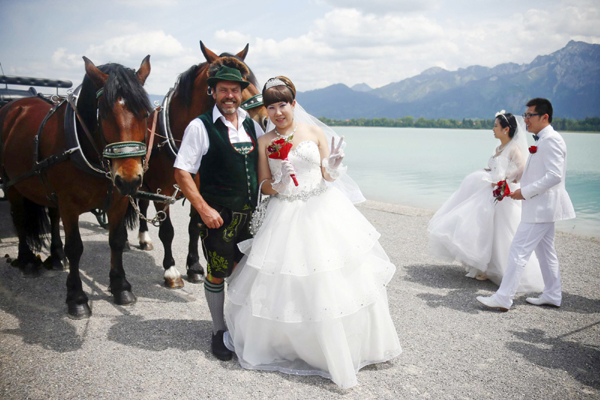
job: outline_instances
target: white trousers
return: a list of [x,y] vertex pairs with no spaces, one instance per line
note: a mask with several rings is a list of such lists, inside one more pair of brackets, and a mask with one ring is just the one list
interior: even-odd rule
[[562,300],[561,281],[558,260],[554,245],[555,229],[555,223],[530,223],[520,222],[511,244],[507,267],[500,286],[494,297],[506,308],[511,307],[523,272],[534,250],[539,261],[545,287],[542,296],[560,306]]

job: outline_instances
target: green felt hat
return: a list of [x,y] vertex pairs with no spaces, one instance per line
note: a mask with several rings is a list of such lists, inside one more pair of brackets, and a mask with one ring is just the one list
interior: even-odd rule
[[210,87],[216,87],[217,82],[222,81],[229,81],[236,82],[240,83],[242,91],[250,84],[247,81],[243,80],[241,73],[238,69],[229,67],[222,65],[219,69],[214,76],[208,78],[207,82]]

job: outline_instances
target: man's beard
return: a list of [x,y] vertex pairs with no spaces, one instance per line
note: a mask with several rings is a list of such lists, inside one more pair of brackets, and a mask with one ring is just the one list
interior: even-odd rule
[[232,115],[233,114],[237,111],[238,105],[237,101],[233,101],[233,104],[225,104],[225,102],[221,102],[218,107],[220,110],[222,114]]

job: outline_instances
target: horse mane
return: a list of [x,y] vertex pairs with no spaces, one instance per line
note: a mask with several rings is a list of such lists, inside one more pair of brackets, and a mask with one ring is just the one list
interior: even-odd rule
[[213,70],[216,72],[216,68],[222,65],[238,69],[240,71],[243,78],[251,83],[258,88],[258,83],[255,76],[248,66],[238,57],[229,53],[224,53],[219,56],[220,58],[210,65],[206,62],[191,66],[189,69],[179,75],[177,86],[177,92],[183,104],[189,106],[192,101],[194,89],[194,82],[197,76],[201,73],[206,74],[206,80]]
[[[129,110],[138,117],[142,117],[151,111],[151,107],[149,99],[145,90],[137,77],[135,70],[127,68],[119,64],[114,63],[110,63],[99,66],[98,69],[109,76],[103,89],[103,95],[98,105],[100,115],[104,118],[110,113],[116,101],[120,98],[124,100]],[[96,123],[96,86],[86,74],[82,84],[82,88],[78,102],[80,111],[88,127],[93,127]]]
[[257,79],[254,74],[250,68],[242,59],[235,55],[228,53],[223,53],[219,57],[223,57],[214,62],[211,66],[220,63],[229,67],[237,68],[242,74],[243,78],[251,83],[260,90]]
[[200,70],[206,67],[208,63],[204,61],[204,63],[193,65],[187,70],[179,75],[178,79],[177,88],[178,95],[180,96],[181,100],[184,104],[189,106],[191,104],[194,87],[194,81]]

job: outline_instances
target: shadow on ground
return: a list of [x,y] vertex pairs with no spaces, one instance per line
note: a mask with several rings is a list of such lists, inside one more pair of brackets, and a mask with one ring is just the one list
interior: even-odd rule
[[[480,295],[479,291],[486,291],[485,295],[492,295],[498,288],[492,281],[480,281],[465,277],[464,268],[454,265],[413,265],[405,267],[406,272],[405,281],[416,283],[433,289],[445,289],[449,292],[443,295],[432,293],[421,293],[416,295],[426,302],[428,306],[433,308],[444,307],[468,313],[475,314],[484,310],[475,298]],[[543,307],[555,312],[572,312],[584,314],[600,313],[600,300],[592,299],[577,295],[563,292],[563,300],[561,309]],[[525,301],[525,297],[532,296],[537,296],[537,294],[517,294],[514,301],[515,306],[528,305]]]
[[[24,343],[35,344],[59,352],[77,351],[82,345],[84,339],[76,332],[76,327],[68,320],[66,302],[66,282],[69,271],[43,271],[39,278],[23,278],[19,269],[2,262],[0,266],[0,309],[18,319],[18,328],[0,330],[0,333],[22,336]],[[153,257],[144,251],[134,249],[123,254],[123,260],[127,277],[132,286],[133,293],[137,296],[151,299],[160,302],[187,303],[196,299],[182,291],[166,289],[163,285],[163,268],[157,265]],[[81,261],[82,281],[92,309],[92,319],[99,317],[94,315],[94,306],[99,302],[109,302],[127,318],[132,318],[128,307],[115,305],[109,289],[110,251],[107,241],[84,242],[85,249]]]
[[520,332],[510,332],[522,341],[506,343],[507,348],[521,354],[532,363],[541,367],[564,370],[575,379],[583,384],[600,390],[600,346],[583,344],[573,340],[569,340],[570,335],[588,329],[594,329],[600,322],[598,322],[557,337],[548,337],[544,331],[537,329],[530,329]]

